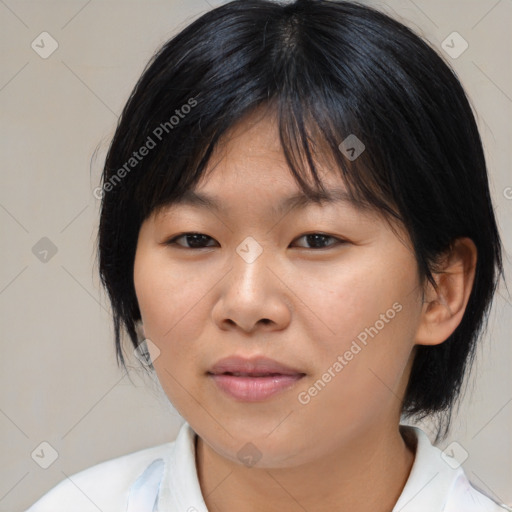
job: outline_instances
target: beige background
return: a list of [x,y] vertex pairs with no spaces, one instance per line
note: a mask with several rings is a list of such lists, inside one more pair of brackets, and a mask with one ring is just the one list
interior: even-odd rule
[[[0,218],[2,229],[2,263],[0,267],[0,299],[2,343],[0,401],[0,512],[19,512],[68,475],[110,458],[174,439],[182,420],[154,381],[134,369],[128,378],[116,367],[108,304],[98,285],[94,251],[99,202],[91,194],[98,183],[105,150],[126,99],[154,49],[196,17],[220,2],[200,0],[139,1],[31,1],[1,0],[0,5],[0,40],[3,50],[0,84],[2,166],[0,192]],[[505,247],[509,254],[512,244],[512,176],[510,163],[512,98],[510,57],[512,8],[511,0],[391,1],[369,2],[411,26],[427,37],[456,69],[476,109],[488,160],[492,192]],[[502,502],[512,505],[512,408],[511,351],[512,311],[507,291],[502,285],[466,396],[448,439],[441,444],[442,450],[455,440],[469,453],[463,466],[471,481]],[[441,42],[455,30],[470,44],[461,56],[454,60],[442,51]],[[44,60],[30,46],[44,30],[58,42],[58,49]],[[45,440],[58,452],[58,459],[44,470],[30,456]],[[43,262],[31,250],[43,236],[51,240],[57,251]]]

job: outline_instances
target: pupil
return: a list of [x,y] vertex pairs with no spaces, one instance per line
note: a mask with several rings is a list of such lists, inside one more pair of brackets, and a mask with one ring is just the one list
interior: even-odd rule
[[[321,242],[322,239],[325,242],[325,235],[318,235],[314,234],[312,235],[307,235],[308,239],[308,244],[312,239],[312,244],[310,245],[316,246],[320,245],[321,246],[325,246],[325,243],[323,245]],[[317,242],[321,241],[320,242],[320,243]]]
[[[194,234],[192,235],[188,235],[188,237],[189,245],[193,247],[201,247],[201,238],[205,239],[205,235]],[[192,240],[192,244],[191,242]]]

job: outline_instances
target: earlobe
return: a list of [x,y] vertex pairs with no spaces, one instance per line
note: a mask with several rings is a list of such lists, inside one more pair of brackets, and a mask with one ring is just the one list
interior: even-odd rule
[[415,344],[422,345],[436,345],[445,341],[455,330],[462,320],[470,296],[474,281],[477,258],[477,248],[471,239],[466,237],[456,239],[451,245],[449,250],[443,255],[433,274],[437,287],[435,290],[431,283],[427,283],[422,312],[415,339]]

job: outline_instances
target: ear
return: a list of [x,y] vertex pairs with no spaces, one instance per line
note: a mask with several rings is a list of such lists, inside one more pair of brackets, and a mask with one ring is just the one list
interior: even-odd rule
[[477,249],[474,243],[470,238],[465,237],[454,240],[449,249],[441,257],[433,275],[437,287],[437,291],[428,280],[424,292],[424,298],[421,316],[415,338],[415,344],[422,345],[436,345],[445,341],[455,330],[460,323],[464,314],[474,282],[477,257]]

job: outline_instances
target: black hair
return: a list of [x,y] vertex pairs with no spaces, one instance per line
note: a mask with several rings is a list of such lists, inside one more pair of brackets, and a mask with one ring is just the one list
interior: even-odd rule
[[[402,407],[402,414],[418,418],[435,415],[447,434],[453,407],[474,356],[476,343],[485,325],[499,278],[502,274],[501,243],[493,211],[482,144],[469,101],[453,70],[430,45],[403,24],[372,8],[348,1],[306,0],[284,3],[262,0],[236,0],[203,14],[166,43],[150,60],[124,108],[106,158],[100,193],[102,200],[98,238],[99,274],[112,304],[117,362],[125,366],[121,343],[123,331],[127,333],[135,349],[139,344],[137,325],[141,318],[133,281],[134,258],[140,225],[150,214],[192,189],[203,175],[216,144],[227,131],[260,106],[277,116],[282,147],[291,172],[301,189],[312,197],[323,188],[316,171],[317,155],[333,158],[353,199],[404,225],[412,241],[420,277],[434,284],[436,261],[459,237],[470,237],[478,250],[475,280],[462,322],[448,339],[437,346],[418,346]],[[341,148],[349,135],[364,143],[364,150],[356,160]]]

